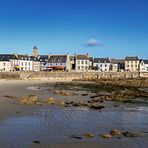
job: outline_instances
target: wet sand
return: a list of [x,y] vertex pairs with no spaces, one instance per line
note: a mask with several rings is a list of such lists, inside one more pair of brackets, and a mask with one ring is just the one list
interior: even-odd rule
[[[137,105],[129,104],[123,105],[119,108],[115,108],[103,109],[101,112],[97,110],[92,110],[87,108],[75,107],[68,107],[68,108],[56,106],[46,105],[22,105],[16,104],[16,100],[25,95],[37,95],[41,99],[45,99],[50,96],[54,96],[58,99],[62,98],[71,99],[82,99],[81,95],[71,96],[61,97],[51,93],[47,88],[42,89],[37,87],[41,87],[42,84],[47,83],[47,81],[26,81],[19,80],[15,81],[0,81],[0,147],[20,148],[29,148],[27,147],[36,148],[46,147],[57,148],[99,148],[111,148],[109,147],[118,148],[146,148],[148,144],[148,105]],[[123,137],[119,140],[116,136],[110,139],[104,139],[98,136],[99,134],[111,132],[110,131],[115,128],[119,129],[122,131],[130,131],[137,132],[140,136],[135,138]],[[96,136],[87,140],[87,138],[79,139],[72,138],[72,135],[77,135],[82,136],[82,134],[88,132],[92,133]],[[6,95],[11,95],[17,97],[15,99],[3,97]],[[89,96],[83,96],[86,100]],[[33,143],[33,141],[39,141],[39,143]]]

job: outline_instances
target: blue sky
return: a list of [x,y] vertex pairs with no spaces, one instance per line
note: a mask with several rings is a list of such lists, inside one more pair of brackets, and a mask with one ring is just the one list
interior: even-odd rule
[[95,57],[117,57],[121,58],[127,55],[137,55],[143,58],[148,58],[148,54],[146,54],[148,50],[148,0],[0,0],[0,53],[25,53],[31,54],[33,46],[37,46],[40,54],[46,54],[50,53],[55,54],[63,54],[68,53],[72,54],[77,53],[88,53]]

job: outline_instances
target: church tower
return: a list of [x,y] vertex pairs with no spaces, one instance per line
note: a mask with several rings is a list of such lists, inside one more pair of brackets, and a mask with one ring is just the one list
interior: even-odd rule
[[37,57],[38,55],[38,50],[36,46],[34,46],[32,56]]

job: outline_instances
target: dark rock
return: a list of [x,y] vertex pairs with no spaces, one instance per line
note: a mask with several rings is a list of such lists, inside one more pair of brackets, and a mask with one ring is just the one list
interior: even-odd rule
[[36,141],[33,141],[33,143],[40,144],[42,142],[38,141],[34,140]]
[[136,137],[140,136],[136,133],[128,132],[129,131],[125,132],[122,132],[123,136],[128,137]]
[[88,94],[81,94],[81,96],[88,96]]
[[84,139],[80,136],[76,135],[72,135],[71,138],[80,139],[78,140]]
[[100,110],[106,107],[103,107],[105,106],[95,104],[91,104],[90,107],[92,109]]

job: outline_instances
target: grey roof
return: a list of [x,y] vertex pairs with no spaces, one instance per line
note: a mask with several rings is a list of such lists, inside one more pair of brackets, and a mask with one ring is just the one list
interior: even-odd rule
[[110,63],[110,62],[109,58],[94,58],[94,63]]
[[15,54],[0,54],[0,57],[1,61],[8,61],[12,59],[18,60],[16,59],[18,59]]
[[132,56],[134,57],[130,56],[127,56],[125,59],[125,61],[139,61],[139,60],[138,56]]
[[38,57],[30,56],[31,60],[34,61],[40,61]]
[[32,60],[30,56],[28,55],[17,55],[17,57],[21,60]]
[[75,58],[77,60],[89,60],[89,59],[88,55],[76,55]]
[[121,63],[119,64],[125,63],[125,60],[123,59],[111,59],[111,63],[114,64],[118,64]]
[[66,63],[67,59],[67,55],[51,55],[48,60],[49,63]]
[[148,64],[148,60],[141,60],[145,63],[143,64]]
[[39,58],[40,62],[47,62],[48,58],[48,55],[38,55],[38,60]]

